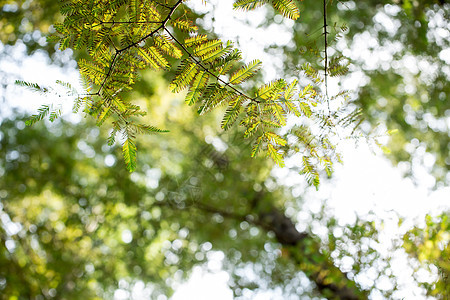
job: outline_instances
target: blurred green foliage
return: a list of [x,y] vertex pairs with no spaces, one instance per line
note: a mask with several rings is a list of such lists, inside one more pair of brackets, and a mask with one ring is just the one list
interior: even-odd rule
[[57,1],[47,0],[0,0],[0,40],[3,45],[14,45],[17,41],[21,41],[26,45],[29,55],[40,48],[52,55],[55,51],[55,46],[46,42],[46,37],[49,33],[54,32],[51,27],[52,24],[61,21],[62,17],[59,12],[61,4]]
[[[408,176],[414,175],[415,167],[424,165],[424,152],[431,154],[433,163],[427,165],[427,170],[435,177],[437,186],[449,185],[450,155],[450,141],[448,120],[450,112],[450,100],[448,58],[448,50],[450,46],[449,23],[450,5],[444,1],[359,1],[347,0],[345,1],[332,1],[328,12],[330,37],[336,40],[329,49],[330,53],[341,53],[351,61],[349,80],[355,86],[354,105],[363,109],[367,132],[379,125],[390,130],[398,130],[397,134],[391,136],[388,146],[391,150],[388,156],[394,163],[402,162],[402,168]],[[301,2],[302,10],[301,20],[295,23],[292,42],[283,48],[284,65],[277,70],[289,76],[298,76],[298,67],[305,61],[311,61],[314,57],[307,53],[321,53],[323,49],[322,31],[318,21],[321,15],[321,1]],[[268,21],[260,26],[269,26],[277,15],[269,11]],[[319,59],[315,66],[319,68],[323,62]],[[341,33],[342,26],[348,31]]]
[[406,233],[403,238],[404,242],[403,246],[407,252],[409,254],[420,262],[421,266],[426,268],[439,277],[437,281],[431,283],[427,281],[421,283],[427,290],[430,295],[443,299],[450,296],[450,225],[448,213],[444,213],[437,217],[427,216],[424,228],[419,227],[411,230]]
[[[249,291],[281,288],[284,297],[364,299],[371,293],[393,299],[397,284],[388,290],[380,290],[375,283],[384,276],[397,283],[388,261],[377,251],[382,243],[379,238],[380,228],[372,221],[357,220],[353,225],[340,225],[326,209],[316,215],[310,213],[301,233],[292,230],[304,199],[292,196],[291,190],[277,184],[271,173],[273,165],[265,159],[250,158],[251,147],[236,136],[243,133],[233,131],[223,135],[218,129],[219,119],[213,114],[199,118],[177,98],[167,93],[167,80],[159,73],[142,73],[143,78],[129,95],[148,107],[152,124],[171,130],[170,137],[156,136],[138,141],[140,152],[138,171],[130,175],[120,159],[120,147],[106,145],[106,133],[86,121],[77,125],[62,121],[51,126],[40,124],[26,129],[24,119],[15,115],[0,121],[0,299],[112,299],[117,288],[130,292],[143,283],[151,300],[161,295],[169,296],[179,281],[184,280],[195,265],[203,265],[217,253],[224,253],[222,267],[230,272],[229,284],[236,298],[245,298]],[[339,8],[330,10],[330,24],[346,24],[349,30],[345,38],[350,43],[359,34],[368,32],[376,37],[379,46],[389,45],[389,41],[400,41],[404,47],[392,58],[401,65],[389,62],[387,68],[366,69],[361,61],[352,62],[369,80],[358,90],[355,105],[363,107],[366,118],[372,125],[382,122],[390,129],[398,128],[400,132],[391,139],[392,160],[409,162],[421,144],[437,158],[432,173],[442,182],[448,181],[448,125],[436,128],[429,115],[440,122],[448,117],[448,71],[440,54],[448,45],[448,39],[436,40],[432,32],[447,25],[449,6],[435,1],[333,1]],[[430,295],[443,299],[449,296],[448,213],[436,218],[427,217],[426,228],[412,228],[392,251],[402,247],[426,269],[437,274],[437,280],[431,284],[417,280]],[[49,26],[60,18],[56,1],[5,1],[0,1],[0,37],[4,46],[22,40],[30,54],[40,48],[53,55],[54,45],[43,43],[40,37],[50,31]],[[299,54],[300,49],[321,49],[320,40],[314,37],[321,14],[321,2],[304,1],[300,19],[294,26],[294,47],[285,47],[285,74],[298,75],[298,68],[305,57]],[[420,77],[427,69],[406,77],[402,59],[407,55],[437,65],[431,77]],[[403,8],[389,18],[402,24],[394,34],[385,31],[376,20],[375,14],[389,11],[387,4],[396,6]],[[362,284],[358,276],[375,270],[377,275],[371,284]],[[296,244],[289,244],[279,232],[286,232],[286,238],[297,237]],[[275,14],[269,10],[266,26],[274,21]],[[443,22],[430,29],[433,20],[440,16]],[[404,84],[413,84],[415,91],[411,92]],[[294,223],[286,222],[286,214]]]

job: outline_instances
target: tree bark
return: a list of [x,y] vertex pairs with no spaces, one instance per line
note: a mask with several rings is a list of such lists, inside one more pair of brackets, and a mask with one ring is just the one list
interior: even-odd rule
[[[311,238],[307,233],[299,232],[296,228],[292,220],[274,207],[271,211],[262,213],[259,216],[261,225],[265,230],[273,232],[277,241],[288,250],[292,259],[307,276],[315,283],[316,287],[320,294],[330,299],[355,300],[368,298],[367,292],[360,290],[352,280],[348,279],[347,274],[343,272],[332,263],[328,257],[322,257],[325,255],[319,252],[320,245]],[[323,260],[318,263],[315,262],[312,254],[319,253]],[[314,244],[306,246],[304,240],[310,240]],[[306,247],[314,249],[316,253],[308,253]],[[338,283],[335,278],[339,278]]]

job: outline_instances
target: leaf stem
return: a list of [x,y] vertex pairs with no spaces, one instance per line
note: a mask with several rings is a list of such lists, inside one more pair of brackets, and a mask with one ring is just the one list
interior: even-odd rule
[[116,49],[115,52],[114,56],[111,62],[107,73],[99,89],[96,94],[96,95],[100,95],[101,92],[106,82],[114,68],[118,55],[123,52],[131,48],[136,46],[143,41],[151,37],[156,33],[162,29],[165,29],[167,23],[171,18],[171,17],[175,11],[180,5],[183,1],[184,0],[178,0],[170,9],[170,10],[165,19],[161,22],[156,22],[162,24],[159,26],[154,30],[148,34],[147,34],[141,38],[137,41],[130,44],[120,49]]
[[164,29],[171,37],[186,53],[193,61],[209,74],[215,78],[215,79],[231,89],[237,93],[241,96],[251,101],[255,102],[260,103],[260,101],[245,94],[234,87],[228,82],[225,81],[218,76],[212,72],[205,66],[203,65],[201,61],[194,57],[194,55],[188,50],[186,46],[182,43],[165,27]]

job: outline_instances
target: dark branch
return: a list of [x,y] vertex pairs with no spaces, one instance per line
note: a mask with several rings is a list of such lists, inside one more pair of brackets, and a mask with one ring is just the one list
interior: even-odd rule
[[182,0],[178,0],[170,9],[165,19],[161,22],[156,22],[162,24],[159,26],[154,30],[137,41],[130,44],[125,47],[120,49],[116,49],[115,55],[114,56],[110,64],[107,74],[100,87],[96,94],[100,95],[101,91],[114,68],[118,55],[123,52],[131,48],[136,46],[140,43],[151,37],[159,31],[165,28],[165,27],[175,11],[180,5],[182,2]]
[[327,0],[323,0],[323,18],[324,38],[324,54],[325,58],[324,65],[324,75],[325,93],[327,100],[329,114],[331,112],[330,107],[328,92],[328,85],[327,81],[328,77],[328,56],[327,51],[328,47],[328,43],[327,18]]
[[256,99],[249,96],[238,90],[234,87],[230,85],[230,83],[225,81],[215,74],[202,64],[202,62],[196,58],[195,57],[187,48],[184,44],[179,41],[167,28],[164,28],[165,30],[171,37],[183,50],[193,61],[209,74],[215,78],[215,79],[231,89],[237,93],[241,96],[251,101],[259,103],[261,102],[257,100]]
[[[225,218],[232,219],[240,222],[245,220],[249,223],[260,227],[269,232],[273,232],[277,241],[287,249],[292,252],[291,256],[297,265],[304,264],[305,260],[309,264],[314,266],[316,271],[310,273],[309,277],[314,283],[318,291],[324,295],[333,295],[328,299],[354,300],[367,299],[367,295],[365,291],[359,291],[353,282],[347,278],[347,274],[339,270],[328,258],[318,265],[309,255],[303,252],[303,247],[302,242],[306,239],[313,239],[310,235],[304,232],[299,232],[296,228],[294,222],[282,212],[274,207],[269,211],[259,213],[258,219],[249,214],[238,214],[213,207],[198,201],[193,201],[185,208],[192,208],[200,210],[207,213],[218,214]],[[258,192],[255,197],[251,202],[258,202],[263,194]],[[332,276],[338,276],[343,279],[338,282]],[[317,244],[317,252],[319,252],[319,245]]]

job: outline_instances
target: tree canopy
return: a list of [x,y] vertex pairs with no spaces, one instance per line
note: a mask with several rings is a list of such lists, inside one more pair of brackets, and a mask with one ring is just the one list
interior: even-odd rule
[[[53,87],[18,79],[18,84],[44,94],[56,91],[56,84],[65,88],[65,96],[74,101],[74,109],[92,117],[77,125],[60,119],[60,107],[44,104],[33,117],[10,116],[1,122],[0,205],[1,209],[0,292],[7,299],[44,299],[113,298],[116,289],[131,290],[142,283],[151,299],[170,295],[179,281],[187,278],[194,265],[204,265],[214,253],[223,253],[222,267],[230,273],[229,285],[236,298],[249,298],[248,291],[281,288],[283,297],[340,299],[401,298],[402,284],[390,262],[392,257],[381,252],[380,226],[370,218],[347,225],[340,224],[325,206],[320,214],[308,212],[311,225],[298,227],[296,213],[302,210],[303,196],[278,183],[271,170],[289,159],[297,160],[294,169],[303,174],[308,183],[318,188],[321,175],[332,176],[334,163],[341,160],[335,146],[344,138],[368,140],[375,143],[391,129],[399,129],[388,145],[394,162],[408,162],[412,176],[414,165],[421,165],[419,154],[428,151],[435,163],[426,165],[436,178],[437,186],[448,183],[448,60],[448,4],[443,1],[258,1],[236,0],[233,7],[243,11],[265,8],[266,18],[258,26],[265,29],[274,24],[288,24],[292,42],[277,49],[268,45],[267,52],[279,56],[283,66],[278,66],[280,79],[265,82],[259,70],[264,67],[259,60],[245,61],[234,42],[220,40],[220,33],[209,32],[199,20],[207,18],[183,0],[125,1],[1,1],[0,36],[3,45],[25,44],[29,53],[43,50],[58,64],[63,64],[61,50],[72,48],[86,90],[77,90],[72,83],[57,81]],[[425,228],[415,227],[395,238],[389,251],[410,253],[409,268],[427,272],[434,280],[413,276],[425,293],[444,300],[450,293],[448,215],[428,217]],[[353,55],[352,49],[363,36],[375,40],[367,49],[368,54],[391,48],[382,58]],[[357,75],[362,81],[353,92],[331,90],[328,86],[336,77],[342,82]],[[390,288],[379,288],[382,280],[389,280]],[[47,117],[56,125],[38,122]],[[382,134],[373,129],[381,121]],[[319,235],[312,228],[320,228],[327,233]],[[249,268],[256,279],[242,271]],[[137,136],[151,133],[149,138]]]

